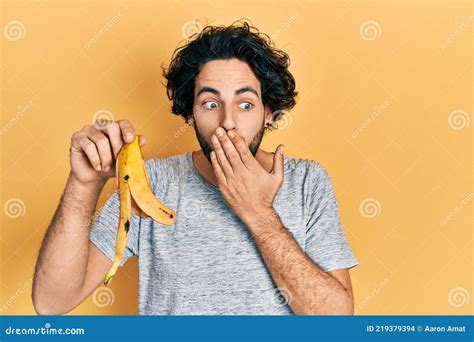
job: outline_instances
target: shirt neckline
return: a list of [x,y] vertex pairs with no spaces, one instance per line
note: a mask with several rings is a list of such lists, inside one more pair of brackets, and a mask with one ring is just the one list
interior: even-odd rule
[[200,175],[195,166],[193,160],[192,155],[193,151],[186,153],[186,159],[190,168],[191,169],[193,174],[198,181],[203,184],[208,188],[215,192],[220,191],[219,188],[208,182]]

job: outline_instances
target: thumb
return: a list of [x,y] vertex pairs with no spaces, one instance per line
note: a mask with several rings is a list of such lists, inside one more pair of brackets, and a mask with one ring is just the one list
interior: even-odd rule
[[140,135],[138,136],[139,140],[139,146],[142,147],[146,144],[146,137],[144,135]]
[[275,175],[283,177],[284,169],[284,154],[283,156],[284,149],[284,145],[280,144],[277,148],[273,156],[273,167],[271,173]]

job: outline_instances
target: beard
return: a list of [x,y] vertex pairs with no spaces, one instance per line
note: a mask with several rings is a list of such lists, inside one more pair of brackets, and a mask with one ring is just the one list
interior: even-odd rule
[[[213,149],[211,145],[207,143],[205,139],[198,129],[194,122],[194,127],[195,133],[201,148],[208,161],[212,165],[210,154]],[[258,133],[254,137],[248,147],[254,157],[255,157],[257,153],[265,132],[265,127],[263,124]]]

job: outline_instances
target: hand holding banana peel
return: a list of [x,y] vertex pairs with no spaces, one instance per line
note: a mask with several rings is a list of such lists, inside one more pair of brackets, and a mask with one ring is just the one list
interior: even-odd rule
[[176,215],[174,211],[159,201],[153,193],[147,177],[145,164],[142,158],[137,136],[132,143],[125,144],[119,153],[116,160],[116,166],[118,190],[120,201],[120,213],[115,250],[115,258],[111,268],[105,276],[104,283],[107,286],[110,282],[112,277],[116,272],[123,258],[128,238],[131,217],[132,205],[132,196],[139,209],[156,221],[163,224],[171,224],[175,223]]
[[140,147],[145,144],[145,137],[135,134],[134,126],[127,120],[112,121],[106,120],[98,120],[92,125],[86,125],[79,131],[74,133],[71,139],[70,155],[71,169],[71,176],[75,181],[84,186],[104,186],[108,179],[116,176],[120,202],[119,225],[117,229],[117,236],[115,250],[115,259],[103,283],[108,284],[115,273],[123,258],[130,226],[132,212],[143,217],[149,216],[156,221],[163,224],[173,224],[177,218],[175,212],[164,205],[154,196],[146,174],[145,164],[142,158]]

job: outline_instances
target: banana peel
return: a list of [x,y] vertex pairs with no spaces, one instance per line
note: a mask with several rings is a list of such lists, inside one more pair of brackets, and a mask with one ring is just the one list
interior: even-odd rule
[[112,278],[115,274],[123,258],[127,242],[132,212],[143,217],[150,217],[154,220],[162,224],[170,225],[175,223],[176,219],[176,215],[174,211],[166,206],[158,200],[152,191],[148,178],[138,141],[138,136],[135,136],[134,142],[130,143],[124,144],[117,157],[116,162],[116,174],[118,191],[120,202],[119,221],[118,225],[115,249],[115,256],[113,264],[105,276],[104,283],[106,285],[110,284]]

